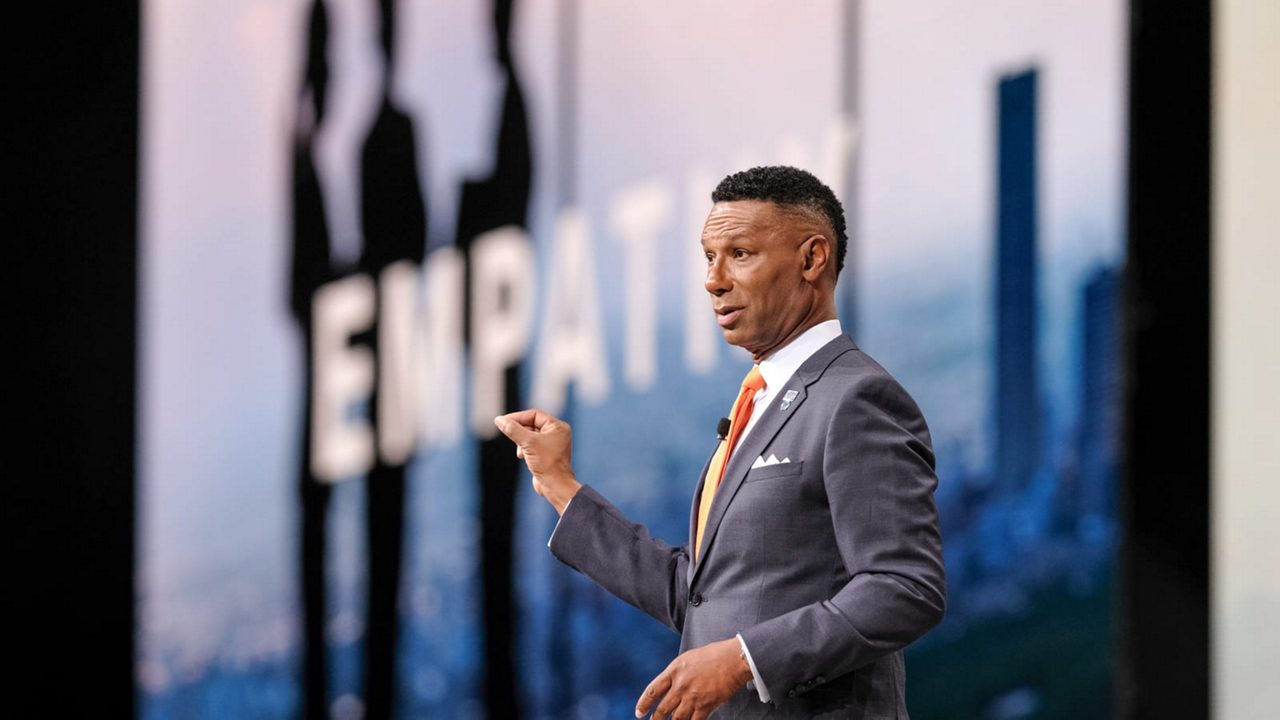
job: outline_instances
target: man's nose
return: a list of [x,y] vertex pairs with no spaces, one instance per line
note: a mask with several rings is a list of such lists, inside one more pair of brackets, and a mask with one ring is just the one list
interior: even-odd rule
[[719,296],[731,289],[732,284],[728,276],[724,271],[722,262],[717,260],[708,264],[706,277],[704,285],[705,289],[711,294],[715,296]]

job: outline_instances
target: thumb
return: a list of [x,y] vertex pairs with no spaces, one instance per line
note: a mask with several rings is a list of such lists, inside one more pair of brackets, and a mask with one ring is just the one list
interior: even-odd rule
[[495,424],[500,431],[518,445],[523,446],[531,440],[533,435],[533,431],[508,417],[509,416],[498,416],[494,418]]

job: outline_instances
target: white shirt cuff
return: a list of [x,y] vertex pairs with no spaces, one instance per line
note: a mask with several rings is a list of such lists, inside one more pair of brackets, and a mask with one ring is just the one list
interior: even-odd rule
[[[547,542],[547,547],[550,548],[556,530],[558,530],[559,524],[563,517],[563,511],[557,521],[556,525]],[[565,506],[564,512],[568,512],[567,511],[572,502],[573,499],[572,496]]]
[[763,682],[744,639],[738,633],[737,637],[752,674],[754,687],[762,703],[766,703],[770,702],[771,698],[769,693]]

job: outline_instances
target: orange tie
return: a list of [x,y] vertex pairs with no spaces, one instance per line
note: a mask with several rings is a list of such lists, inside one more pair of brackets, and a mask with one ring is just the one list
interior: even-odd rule
[[703,533],[714,497],[719,485],[729,458],[743,430],[751,417],[756,393],[766,385],[757,366],[752,368],[743,381],[740,392],[730,413],[730,427],[727,438],[721,440],[708,468],[700,501],[695,537],[694,556],[696,561],[702,543]]

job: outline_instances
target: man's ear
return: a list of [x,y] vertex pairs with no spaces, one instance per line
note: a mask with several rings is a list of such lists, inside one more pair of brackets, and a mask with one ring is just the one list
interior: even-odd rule
[[803,268],[803,276],[811,282],[816,281],[826,270],[832,259],[830,241],[823,234],[815,234],[805,240],[802,249],[804,263]]

